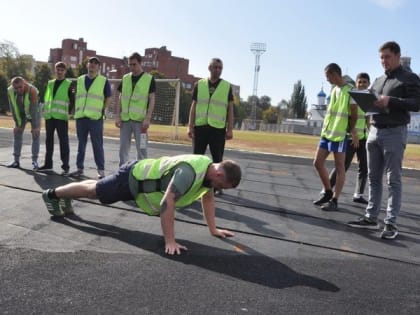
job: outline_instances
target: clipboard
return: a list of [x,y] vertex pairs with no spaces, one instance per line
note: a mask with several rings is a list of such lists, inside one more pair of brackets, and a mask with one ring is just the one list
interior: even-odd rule
[[379,99],[378,98],[376,94],[370,90],[350,90],[349,93],[352,98],[367,115],[385,113],[384,109],[382,109],[374,105],[374,102]]

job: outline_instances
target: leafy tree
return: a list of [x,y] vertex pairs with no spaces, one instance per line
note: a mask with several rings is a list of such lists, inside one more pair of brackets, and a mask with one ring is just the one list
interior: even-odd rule
[[88,60],[86,57],[81,64],[77,65],[75,71],[76,69],[77,76],[82,76],[80,75],[86,74],[88,73],[87,64]]
[[72,67],[68,67],[66,71],[65,77],[68,78],[76,78],[74,71]]
[[279,112],[278,108],[271,106],[270,107],[262,112],[262,116],[263,120],[265,123],[276,124],[278,121]]
[[149,74],[150,74],[156,79],[163,79],[165,78],[165,74],[158,71],[159,70],[154,69],[150,71]]
[[268,96],[262,96],[259,98],[258,105],[263,112],[271,107],[271,98]]
[[298,80],[298,82],[294,84],[294,87],[290,102],[289,103],[292,113],[292,117],[295,118],[304,118],[306,114],[307,108],[307,99],[305,93],[305,89],[300,80]]
[[5,114],[8,110],[9,109],[8,104],[7,89],[8,85],[8,81],[6,77],[3,73],[0,72],[0,114]]
[[278,103],[277,108],[278,106],[278,112],[279,116],[278,117],[278,121],[280,122],[285,119],[289,117],[290,107],[291,109],[290,102],[283,99]]
[[242,124],[243,119],[247,118],[246,117],[245,107],[243,106],[244,104],[245,103],[240,101],[239,104],[234,104],[234,127],[240,129]]
[[186,125],[188,123],[189,117],[189,113],[192,100],[192,92],[185,89],[186,88],[181,87],[180,95],[179,114],[179,121],[182,125]]
[[22,76],[29,79],[30,75],[32,60],[21,56],[18,49],[13,42],[7,41],[3,41],[5,42],[0,42],[0,71],[4,73],[6,77],[10,79],[15,76]]
[[39,92],[39,99],[42,103],[44,99],[44,95],[48,82],[52,77],[51,71],[49,66],[47,64],[43,64],[41,65],[37,65],[35,68],[35,74],[34,85],[38,88]]

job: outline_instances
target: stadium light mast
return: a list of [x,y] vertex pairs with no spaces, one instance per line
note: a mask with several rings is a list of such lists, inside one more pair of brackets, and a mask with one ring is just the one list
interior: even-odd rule
[[258,86],[258,77],[260,69],[260,57],[266,50],[266,44],[264,43],[251,43],[250,48],[250,49],[255,56],[254,80],[253,85],[253,94],[251,112],[251,124],[250,129],[256,130],[256,102]]

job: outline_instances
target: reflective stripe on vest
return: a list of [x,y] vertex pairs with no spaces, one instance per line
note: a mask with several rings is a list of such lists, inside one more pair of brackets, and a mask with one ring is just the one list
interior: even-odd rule
[[337,87],[334,88],[331,93],[331,98],[324,121],[322,129],[321,136],[331,141],[336,142],[343,141],[346,137],[348,126],[350,109],[349,106],[350,96],[348,92],[352,86],[346,85],[341,88],[340,94],[338,100],[336,97],[336,91]]
[[103,117],[104,99],[104,89],[106,81],[106,76],[98,75],[93,81],[87,92],[85,85],[85,79],[86,75],[81,75],[77,80],[77,87],[75,107],[76,107],[74,118],[76,119],[85,117],[94,120],[98,120]]
[[[8,87],[8,93],[9,99],[12,105],[15,115],[17,122],[17,126],[22,126],[21,113],[17,104],[17,96],[13,88],[13,86],[9,86],[11,87]],[[31,102],[30,97],[30,93],[32,89],[36,89],[35,90],[38,95],[38,89],[34,86],[28,83],[28,91],[24,93],[23,101],[24,103],[24,113],[27,120],[29,120],[32,118],[30,112],[30,106]]]
[[195,126],[209,125],[216,128],[226,128],[226,122],[230,85],[231,84],[224,80],[220,81],[211,97],[209,91],[209,83],[208,79],[200,79],[198,84],[197,100],[195,118]]
[[358,106],[357,117],[355,128],[356,129],[359,140],[362,140],[367,139],[367,132],[366,134],[367,129],[366,116],[364,111]]
[[[187,192],[178,199],[175,204],[176,208],[184,207],[191,204],[208,192],[210,188],[202,186],[208,168],[212,161],[208,156],[187,154],[189,155],[181,155],[173,157],[164,157],[157,159],[145,159],[137,162],[131,171],[131,174],[135,180],[139,181],[150,180],[159,180],[169,173],[180,163],[188,163],[194,170],[196,175],[195,176],[194,182]],[[160,203],[164,195],[165,191],[159,191],[148,193],[137,193],[130,184],[130,190],[134,197],[138,207],[146,213],[150,215],[159,215],[160,211]]]
[[121,120],[124,121],[132,120],[137,121],[143,121],[145,117],[147,112],[148,96],[152,79],[152,75],[144,73],[137,82],[133,90],[132,86],[132,72],[123,76],[122,82],[121,105]]
[[65,78],[60,84],[56,92],[55,96],[53,96],[53,92],[54,86],[56,80],[50,80],[48,83],[44,99],[44,118],[47,120],[52,118],[67,121],[69,117],[68,113],[69,101],[68,91],[71,84],[71,81]]

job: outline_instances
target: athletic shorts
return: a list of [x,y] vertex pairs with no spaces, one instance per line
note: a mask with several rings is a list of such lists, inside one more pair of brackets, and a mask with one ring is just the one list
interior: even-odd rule
[[129,176],[131,169],[138,161],[131,161],[122,165],[116,172],[101,179],[97,182],[96,187],[96,194],[100,202],[104,204],[109,204],[114,203],[120,201],[125,201],[134,200],[129,188]]
[[345,139],[342,141],[338,142],[334,142],[329,140],[325,138],[321,138],[320,142],[319,143],[319,148],[321,148],[326,150],[329,152],[334,152],[341,153],[346,152],[347,144],[348,143],[347,139]]

